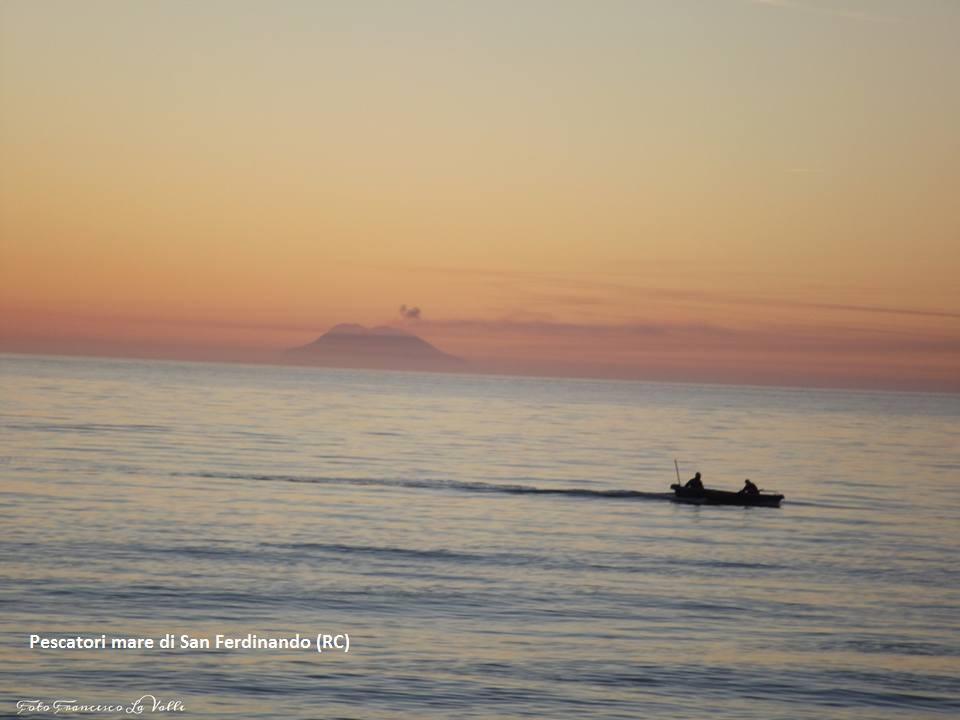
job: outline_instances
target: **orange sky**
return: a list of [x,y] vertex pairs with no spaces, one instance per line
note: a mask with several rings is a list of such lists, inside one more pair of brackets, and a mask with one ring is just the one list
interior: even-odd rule
[[552,374],[960,390],[960,48],[960,6],[938,2],[726,0],[586,3],[533,1],[517,3],[253,2],[4,2],[0,9],[0,350],[268,360],[277,349],[307,342],[336,322],[396,323],[401,302],[424,309],[413,331],[484,369]]

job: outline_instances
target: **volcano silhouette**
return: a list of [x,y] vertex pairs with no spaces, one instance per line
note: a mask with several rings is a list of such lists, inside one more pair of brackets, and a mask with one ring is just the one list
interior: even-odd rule
[[288,357],[298,363],[333,367],[432,371],[446,371],[455,370],[463,366],[463,360],[440,350],[428,342],[413,334],[400,329],[384,326],[369,328],[356,324],[344,323],[335,326],[313,342],[287,351]]

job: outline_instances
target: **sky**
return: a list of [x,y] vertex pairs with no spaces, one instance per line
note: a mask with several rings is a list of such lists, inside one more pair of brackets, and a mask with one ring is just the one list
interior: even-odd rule
[[[271,1],[64,2],[0,0],[0,351],[266,361],[341,322],[403,326],[481,370],[552,375],[960,391],[960,4],[951,0],[715,0],[404,2]],[[419,319],[397,312],[401,305],[421,308]]]

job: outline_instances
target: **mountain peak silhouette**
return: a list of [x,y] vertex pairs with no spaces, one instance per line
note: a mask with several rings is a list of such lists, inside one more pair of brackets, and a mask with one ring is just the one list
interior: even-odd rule
[[355,323],[340,323],[309,344],[290,349],[287,355],[299,363],[333,367],[433,371],[449,371],[462,367],[463,360],[442,351],[423,339],[405,330],[388,326],[381,326],[369,328]]

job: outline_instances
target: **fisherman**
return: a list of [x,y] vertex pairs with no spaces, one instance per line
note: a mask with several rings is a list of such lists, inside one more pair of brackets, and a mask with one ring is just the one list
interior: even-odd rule
[[698,470],[693,478],[688,480],[684,487],[687,489],[702,491],[705,489],[701,480],[701,474]]
[[749,479],[745,479],[744,486],[739,492],[738,494],[748,496],[756,496],[760,494],[759,488]]

